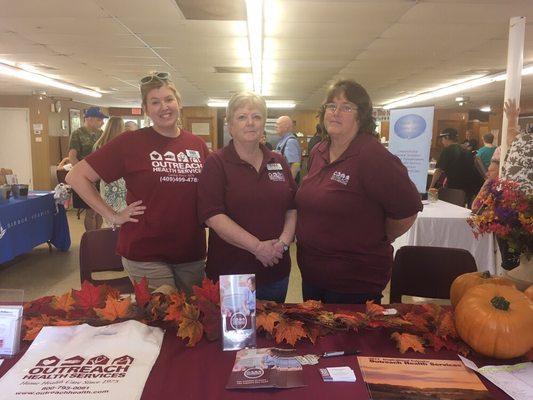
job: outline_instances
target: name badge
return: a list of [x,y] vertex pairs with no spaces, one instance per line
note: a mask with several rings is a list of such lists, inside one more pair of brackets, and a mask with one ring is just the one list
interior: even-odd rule
[[187,156],[193,158],[200,158],[200,153],[198,151],[194,150],[188,150],[187,148],[186,152]]
[[270,163],[266,165],[267,169],[267,170],[271,171],[282,170],[282,167],[280,163]]

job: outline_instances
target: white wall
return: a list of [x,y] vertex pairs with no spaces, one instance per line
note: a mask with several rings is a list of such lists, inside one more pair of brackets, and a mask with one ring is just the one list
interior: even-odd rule
[[25,108],[0,108],[0,167],[12,169],[14,173],[18,176],[19,183],[26,183],[33,187],[32,172],[32,165],[30,136],[29,109]]

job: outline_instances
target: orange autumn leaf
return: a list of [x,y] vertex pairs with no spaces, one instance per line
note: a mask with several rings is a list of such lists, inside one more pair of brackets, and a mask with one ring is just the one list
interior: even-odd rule
[[82,321],[76,320],[54,319],[51,323],[51,325],[56,326],[73,326],[78,325],[82,323]]
[[84,310],[88,310],[92,308],[101,307],[104,299],[101,286],[93,286],[89,281],[84,281],[81,286],[81,290],[73,290],[73,295],[76,301],[75,305],[76,307]]
[[436,321],[439,317],[442,309],[441,309],[440,305],[432,303],[424,303],[419,306],[424,310],[424,312],[430,316]]
[[118,319],[126,318],[129,314],[131,303],[130,298],[120,299],[116,299],[112,297],[108,297],[105,303],[105,308],[95,308],[96,314],[101,318],[108,321],[114,321]]
[[396,343],[400,353],[404,354],[409,348],[416,352],[424,353],[425,351],[423,344],[418,336],[407,333],[402,334],[395,332],[390,336]]
[[219,304],[220,300],[219,282],[215,283],[208,279],[209,278],[204,278],[201,287],[197,286],[193,286],[193,291],[195,296],[199,299],[203,298],[216,304]]
[[45,314],[44,314],[37,317],[29,318],[23,320],[23,324],[25,332],[23,340],[31,341],[35,339],[38,334],[43,327],[50,325],[51,317]]
[[323,303],[320,301],[312,300],[308,300],[304,302],[297,305],[297,307],[301,308],[305,310],[319,310],[323,308]]
[[441,338],[436,335],[432,333],[425,333],[423,337],[428,342],[429,346],[433,348],[433,350],[437,352],[446,347],[445,343]]
[[280,321],[280,315],[275,312],[265,313],[258,313],[256,319],[256,324],[257,328],[261,328],[272,335],[276,323]]
[[199,321],[199,317],[200,313],[197,308],[189,304],[185,303],[182,312],[181,317],[181,321],[179,325],[177,336],[183,339],[189,339],[187,346],[192,347],[196,345],[201,339],[203,334],[203,325]]
[[365,316],[360,313],[344,312],[340,312],[335,314],[334,313],[334,318],[340,321],[345,324],[351,329],[356,330],[364,324]]
[[72,290],[60,296],[54,296],[51,303],[52,308],[63,311],[66,313],[70,312],[74,307],[75,301],[72,295]]
[[384,312],[385,308],[378,304],[375,304],[373,300],[371,300],[366,302],[366,314],[370,316],[374,316],[383,315],[383,310]]
[[165,317],[163,321],[173,321],[180,322],[182,308],[186,301],[186,296],[182,293],[174,293],[169,296],[169,304],[167,308]]
[[303,322],[299,321],[294,321],[283,319],[281,319],[277,325],[275,331],[275,339],[278,344],[285,340],[290,345],[294,346],[299,339],[307,337],[307,333],[305,331],[303,327]]
[[450,310],[444,312],[439,320],[437,327],[436,334],[441,337],[446,338],[457,338],[458,336],[456,331],[452,313]]
[[150,302],[151,294],[149,290],[147,278],[143,277],[138,284],[135,280],[133,283],[136,302],[139,307],[143,307]]
[[427,332],[429,331],[428,326],[428,322],[424,315],[418,314],[412,313],[414,312],[410,312],[406,314],[405,314],[403,318],[407,321],[411,322],[418,331],[423,332]]

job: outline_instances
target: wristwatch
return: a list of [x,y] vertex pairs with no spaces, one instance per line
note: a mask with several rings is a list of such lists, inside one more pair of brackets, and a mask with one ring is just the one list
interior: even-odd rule
[[278,239],[279,242],[283,244],[283,248],[284,252],[288,251],[289,249],[289,248],[288,244],[287,244],[280,239]]

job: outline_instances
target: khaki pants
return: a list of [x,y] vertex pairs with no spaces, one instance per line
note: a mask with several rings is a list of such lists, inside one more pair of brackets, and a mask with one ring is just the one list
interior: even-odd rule
[[205,260],[199,260],[194,262],[178,264],[170,264],[162,262],[143,262],[128,260],[122,256],[122,263],[130,278],[138,283],[143,277],[147,278],[149,287],[152,291],[163,285],[169,285],[177,288],[178,290],[183,291],[188,295],[192,294],[192,286],[196,285],[200,286],[205,276]]

